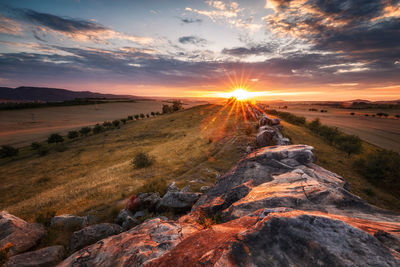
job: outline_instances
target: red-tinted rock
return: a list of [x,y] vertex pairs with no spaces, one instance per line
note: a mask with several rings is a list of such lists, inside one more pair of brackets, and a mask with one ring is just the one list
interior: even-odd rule
[[125,209],[130,211],[132,212],[136,211],[136,210],[139,205],[140,201],[138,195],[134,195],[130,197],[126,203],[126,205]]

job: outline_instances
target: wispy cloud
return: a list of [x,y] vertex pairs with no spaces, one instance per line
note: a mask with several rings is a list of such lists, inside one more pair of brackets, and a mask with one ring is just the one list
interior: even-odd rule
[[183,44],[203,45],[207,44],[207,40],[206,39],[195,36],[183,36],[179,38],[179,42]]

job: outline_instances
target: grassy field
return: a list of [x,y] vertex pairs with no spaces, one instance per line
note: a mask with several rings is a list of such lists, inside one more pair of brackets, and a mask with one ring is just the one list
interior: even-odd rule
[[[83,105],[56,107],[50,107],[15,110],[4,110],[0,111],[0,145],[11,145],[19,147],[30,144],[35,141],[43,141],[52,133],[56,132],[64,134],[70,130],[77,129],[82,127],[104,122],[104,121],[125,118],[129,115],[154,112],[161,111],[164,102],[158,101],[138,101],[131,103],[127,102],[113,103],[109,103],[94,105]],[[187,108],[200,103],[192,103],[183,106]]]
[[[284,135],[289,137],[294,144],[307,144],[313,146],[315,149],[317,159],[316,163],[325,168],[340,175],[351,184],[351,192],[354,194],[359,196],[368,202],[382,208],[398,211],[400,211],[400,197],[392,195],[385,190],[373,185],[355,170],[353,163],[359,157],[356,155],[351,155],[350,157],[344,152],[334,147],[329,145],[318,136],[305,127],[297,126],[283,121],[282,124],[284,127]],[[377,150],[377,147],[376,147],[363,141],[362,146],[363,151],[365,152]]]
[[[358,110],[333,108],[328,106],[310,105],[289,105],[287,110],[283,110],[299,116],[304,116],[310,121],[316,118],[320,118],[321,123],[331,126],[337,127],[348,134],[358,135],[362,139],[370,143],[380,147],[398,152],[400,152],[400,119],[396,118],[395,115],[400,114],[400,110],[378,110],[372,109]],[[371,116],[379,112],[384,112],[390,114],[390,117],[386,118],[373,117]],[[315,108],[319,110],[324,109],[329,111],[325,113],[309,111],[309,108]],[[353,111],[354,115],[350,115]]]
[[[227,119],[228,108],[221,111],[221,106],[200,106],[170,114],[136,121],[130,121],[119,129],[110,130],[99,134],[67,141],[61,144],[42,144],[51,151],[42,157],[28,146],[21,149],[19,156],[15,159],[1,159],[0,186],[0,208],[28,220],[33,221],[40,212],[53,211],[57,214],[71,213],[76,214],[92,214],[102,217],[110,216],[119,201],[138,191],[146,181],[177,181],[180,186],[190,184],[192,189],[197,190],[202,186],[214,183],[217,178],[231,168],[243,155],[248,142],[253,142],[255,136],[246,134],[245,125],[232,116]],[[153,165],[143,169],[135,169],[132,164],[133,157],[140,152],[147,152],[153,159]]]

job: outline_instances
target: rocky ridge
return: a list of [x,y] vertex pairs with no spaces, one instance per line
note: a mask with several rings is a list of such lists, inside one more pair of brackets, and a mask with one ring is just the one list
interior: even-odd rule
[[[118,217],[117,222],[122,226],[87,226],[83,219],[81,234],[88,233],[91,244],[77,251],[61,262],[57,266],[312,266],[400,266],[400,215],[371,205],[349,192],[350,186],[343,178],[313,163],[315,159],[314,148],[307,145],[289,145],[290,140],[282,136],[280,121],[258,113],[260,125],[256,143],[259,148],[246,155],[234,168],[223,176],[202,195],[179,190],[173,183],[162,198],[156,193],[147,193],[132,197]],[[193,206],[189,213],[175,220],[171,220],[164,217],[149,219],[143,222],[139,220],[143,208],[157,210],[168,209],[184,211]],[[102,230],[107,237],[96,234],[96,227]],[[75,241],[79,243],[79,230],[75,236]],[[13,262],[16,258],[11,257],[8,264]]]

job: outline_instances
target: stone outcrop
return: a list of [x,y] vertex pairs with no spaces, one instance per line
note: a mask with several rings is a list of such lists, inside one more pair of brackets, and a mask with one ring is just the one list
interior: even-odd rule
[[153,219],[133,228],[127,232],[104,239],[75,253],[63,262],[60,266],[107,266],[111,265],[160,266],[304,266],[312,265],[323,266],[398,266],[398,240],[400,232],[400,215],[374,207],[348,191],[348,183],[341,177],[313,163],[315,159],[312,146],[301,145],[262,147],[243,158],[232,170],[218,180],[216,184],[204,193],[193,207],[190,213],[175,221]]
[[4,267],[50,267],[54,266],[60,262],[64,258],[65,251],[63,246],[51,246],[34,251],[30,252],[26,252],[21,254],[16,255],[10,258],[9,259]]
[[116,224],[104,223],[100,223],[102,224],[97,224],[86,227],[78,231],[74,232],[70,240],[69,244],[69,248],[71,251],[75,251],[84,247],[92,244],[100,240],[110,236],[118,234],[122,232],[122,227]]
[[9,247],[8,251],[7,256],[12,256],[26,251],[30,249],[38,243],[47,233],[44,226],[40,224],[33,223],[29,223],[5,211],[0,211],[0,249],[4,249],[5,247]]
[[194,204],[199,198],[201,195],[201,193],[196,193],[188,192],[190,188],[185,188],[181,190],[176,186],[174,182],[168,186],[166,194],[162,197],[158,204],[157,209],[159,211],[172,211],[176,213],[180,213],[185,212],[190,210]]

